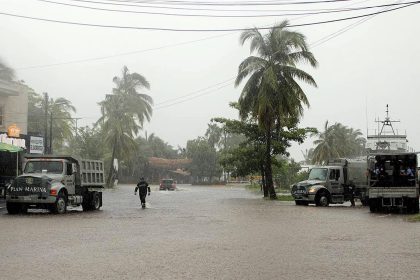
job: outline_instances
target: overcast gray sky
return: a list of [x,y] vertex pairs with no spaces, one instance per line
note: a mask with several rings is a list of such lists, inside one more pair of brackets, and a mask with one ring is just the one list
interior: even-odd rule
[[[146,92],[154,98],[155,106],[152,120],[144,128],[149,134],[154,133],[173,146],[185,146],[188,140],[204,134],[210,119],[219,116],[237,118],[236,112],[228,106],[229,102],[238,100],[240,89],[234,89],[232,78],[236,76],[238,64],[249,55],[249,46],[239,46],[239,32],[182,32],[129,30],[60,24],[0,15],[0,57],[16,70],[18,78],[23,80],[39,93],[46,92],[54,98],[64,97],[72,101],[77,109],[76,117],[82,117],[78,124],[89,125],[97,120],[100,114],[98,103],[112,90],[112,77],[119,74],[124,64],[133,72],[137,72],[145,76],[151,84],[151,90]],[[315,69],[302,65],[317,81],[319,88],[304,86],[311,105],[305,112],[301,125],[322,128],[327,119],[331,123],[338,122],[360,130],[366,135],[367,123],[373,133],[375,117],[384,118],[386,104],[390,105],[390,116],[402,122],[396,126],[399,131],[407,131],[410,146],[418,150],[420,146],[419,104],[420,80],[420,4],[378,15],[364,22],[359,19],[334,23],[293,28],[307,35],[307,41],[314,46],[312,50],[319,62],[319,67]],[[291,24],[307,23],[358,15],[382,10],[376,9],[325,15],[249,18],[219,18],[181,17],[112,12],[65,6],[34,0],[0,0],[0,13],[5,13],[64,21],[123,26],[141,26],[186,29],[217,29],[268,26],[287,18]],[[309,5],[257,6],[250,9],[269,9],[271,14],[285,14],[278,10],[359,7],[409,1],[363,0],[352,0],[336,3]],[[99,5],[82,1],[68,1],[58,0],[58,2],[102,8],[141,11],[188,13],[180,10],[136,8],[132,6]],[[289,150],[295,159],[303,159],[300,151],[312,147],[312,138],[302,145],[295,145]],[[349,30],[321,44],[317,43],[321,39],[355,23]],[[257,13],[237,12],[228,14],[244,15]],[[190,11],[189,13],[216,13],[207,11]],[[91,58],[109,57],[105,59],[91,60]],[[218,9],[230,9],[218,5]]]

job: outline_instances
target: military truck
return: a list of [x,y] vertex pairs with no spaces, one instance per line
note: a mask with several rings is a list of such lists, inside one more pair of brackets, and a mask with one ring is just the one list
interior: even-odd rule
[[84,211],[93,210],[98,210],[102,205],[102,189],[104,185],[104,166],[102,161],[94,160],[79,160],[70,156],[56,156],[50,155],[32,156],[26,156],[26,161],[23,174],[15,178],[12,183],[8,188],[6,196],[6,206],[9,214],[15,214],[23,212],[27,212],[28,208],[43,208],[48,209],[55,213],[62,214],[66,212],[68,205],[75,206],[82,206]]
[[296,205],[307,205],[311,203],[321,206],[327,206],[330,204],[341,204],[349,200],[353,197],[359,198],[363,204],[367,204],[367,179],[366,175],[367,165],[366,158],[361,159],[338,159],[330,160],[326,166],[316,166],[311,169],[307,180],[298,183],[292,186],[291,193],[295,201]]
[[369,190],[369,206],[371,212],[380,212],[386,210],[396,209],[412,213],[419,213],[419,194],[418,175],[416,171],[417,167],[417,154],[406,152],[383,152],[370,153],[368,156],[369,172],[368,180]]

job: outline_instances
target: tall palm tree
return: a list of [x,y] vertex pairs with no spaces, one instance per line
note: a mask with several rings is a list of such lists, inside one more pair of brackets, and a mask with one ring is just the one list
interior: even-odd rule
[[329,126],[327,120],[324,125],[324,131],[318,134],[319,139],[314,141],[315,149],[314,147],[313,155],[312,159],[313,163],[325,164],[329,159],[339,157],[340,153],[339,149],[341,148],[337,143],[340,137],[339,132],[336,125]]
[[60,97],[56,99],[50,98],[48,106],[49,115],[52,116],[52,124],[50,120],[49,125],[52,125],[52,144],[54,149],[59,149],[63,147],[63,142],[72,138],[73,137],[74,127],[73,123],[72,114],[76,112],[76,108],[72,105],[71,101],[70,101],[65,98]]
[[305,38],[301,33],[290,31],[287,27],[289,21],[284,21],[273,27],[267,34],[262,35],[257,28],[244,31],[240,37],[241,45],[250,40],[250,50],[252,54],[255,50],[259,56],[251,55],[240,64],[235,84],[237,87],[246,77],[250,76],[245,84],[238,102],[240,109],[240,115],[243,120],[250,114],[257,119],[260,127],[265,131],[266,139],[265,161],[266,183],[270,197],[276,198],[273,182],[271,165],[272,147],[272,132],[275,127],[278,134],[287,118],[295,118],[301,116],[304,105],[309,106],[308,100],[297,80],[316,86],[314,79],[307,73],[296,66],[300,62],[308,62],[311,66],[316,67],[318,62],[308,48]]
[[122,76],[112,78],[115,85],[110,95],[106,95],[105,100],[100,103],[102,116],[97,122],[102,124],[105,135],[105,144],[112,149],[110,160],[110,169],[107,181],[108,186],[111,186],[115,175],[114,172],[113,163],[115,158],[127,158],[132,151],[137,149],[135,137],[142,127],[145,120],[150,121],[152,113],[152,108],[153,100],[149,95],[137,92],[141,89],[150,89],[150,84],[143,76],[137,73],[130,73],[125,65],[122,70]]

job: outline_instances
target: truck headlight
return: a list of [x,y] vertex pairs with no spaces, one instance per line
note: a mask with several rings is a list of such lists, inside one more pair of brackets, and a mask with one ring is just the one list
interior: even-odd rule
[[310,187],[312,188],[309,188],[308,192],[311,193],[316,193],[317,189],[314,187]]

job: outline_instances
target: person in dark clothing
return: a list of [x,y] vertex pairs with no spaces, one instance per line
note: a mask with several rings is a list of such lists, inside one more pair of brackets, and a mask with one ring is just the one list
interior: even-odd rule
[[354,198],[355,192],[355,187],[352,185],[350,185],[349,188],[350,200],[352,208],[353,207],[355,207],[355,202]]
[[136,195],[138,189],[139,193],[139,195],[142,207],[143,208],[147,207],[146,206],[146,196],[147,194],[150,195],[150,188],[148,184],[144,179],[145,178],[141,177],[139,182],[136,187],[135,190],[134,194]]

